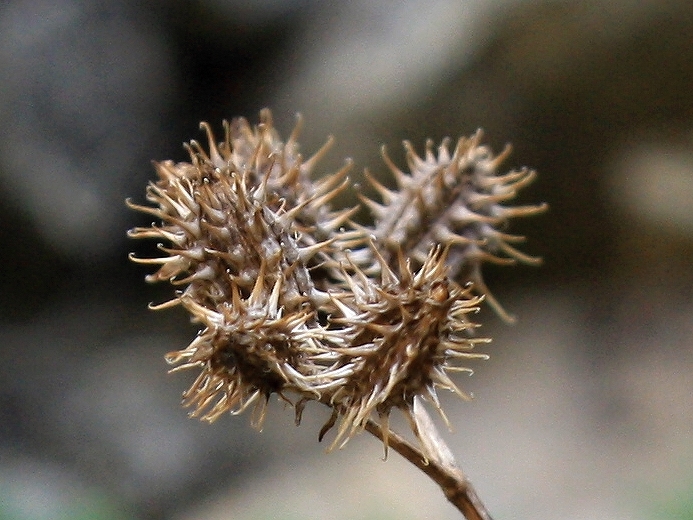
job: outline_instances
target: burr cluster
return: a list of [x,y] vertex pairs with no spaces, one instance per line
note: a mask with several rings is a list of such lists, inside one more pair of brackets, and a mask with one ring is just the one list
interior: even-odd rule
[[447,139],[436,151],[429,142],[422,158],[405,142],[409,171],[404,173],[382,152],[397,187],[391,190],[367,174],[368,180],[380,197],[379,203],[358,194],[375,219],[370,226],[352,221],[358,208],[334,209],[330,205],[352,186],[347,176],[351,163],[332,175],[315,175],[316,166],[332,142],[305,161],[298,150],[299,123],[285,143],[276,131],[269,110],[262,110],[257,127],[240,118],[224,124],[224,138],[218,143],[209,126],[202,123],[209,144],[188,143],[190,162],[156,162],[157,180],[147,187],[147,205],[127,204],[157,219],[151,226],[131,229],[130,237],[158,239],[161,256],[154,258],[131,258],[137,262],[159,266],[147,281],[167,281],[178,288],[172,300],[152,307],[157,309],[180,305],[201,325],[199,334],[186,348],[166,355],[174,370],[196,368],[200,374],[182,398],[193,414],[211,422],[226,412],[238,415],[251,407],[254,425],[261,426],[272,394],[295,406],[297,422],[306,403],[319,400],[334,411],[319,437],[337,425],[332,447],[341,447],[371,419],[379,420],[385,432],[391,409],[401,409],[410,421],[414,398],[424,398],[445,418],[438,395],[440,389],[466,396],[453,380],[454,372],[471,372],[466,362],[487,357],[474,351],[475,344],[489,340],[476,337],[470,316],[485,298],[502,316],[507,316],[487,290],[481,274],[482,263],[537,262],[512,246],[523,238],[503,231],[510,219],[542,212],[544,206],[507,207],[503,204],[534,179],[534,172],[526,169],[499,174],[497,169],[509,150],[495,157],[480,141],[480,133],[459,140],[451,153]]

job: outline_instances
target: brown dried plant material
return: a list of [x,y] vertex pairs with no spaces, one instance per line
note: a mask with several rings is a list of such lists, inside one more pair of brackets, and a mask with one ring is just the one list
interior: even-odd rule
[[[161,266],[147,281],[169,280],[173,285],[185,287],[174,299],[156,308],[180,304],[205,328],[185,350],[168,354],[167,359],[178,368],[201,367],[202,373],[185,395],[184,404],[194,407],[192,414],[211,421],[227,410],[238,414],[255,401],[259,425],[264,414],[264,406],[273,392],[287,399],[290,392],[318,397],[323,367],[312,364],[311,356],[330,353],[326,349],[333,337],[340,346],[344,340],[318,322],[318,309],[332,301],[330,295],[316,287],[310,269],[318,266],[317,255],[325,255],[340,236],[336,230],[351,212],[330,212],[324,202],[341,191],[341,172],[319,184],[308,183],[311,159],[303,164],[292,140],[285,146],[279,141],[267,110],[262,113],[263,123],[253,131],[242,118],[226,125],[226,139],[218,147],[207,125],[210,153],[206,154],[195,141],[188,146],[192,163],[156,163],[159,181],[149,185],[146,199],[157,207],[128,204],[158,218],[162,224],[130,230],[133,238],[160,238],[169,242],[160,258],[132,260]],[[309,232],[318,225],[327,239],[317,242]]]
[[[524,237],[503,232],[511,218],[531,216],[546,210],[545,204],[507,208],[503,203],[514,198],[519,190],[532,182],[536,176],[535,172],[526,168],[498,175],[498,168],[511,152],[510,145],[498,156],[494,156],[489,148],[480,144],[482,135],[479,130],[471,138],[460,138],[451,155],[449,138],[442,141],[436,156],[430,139],[426,144],[424,157],[418,156],[408,141],[404,143],[409,173],[402,172],[391,160],[383,146],[382,155],[397,184],[397,190],[389,190],[372,177],[367,177],[382,199],[382,204],[360,196],[375,218],[375,225],[367,230],[383,248],[383,254],[391,263],[401,251],[419,265],[425,261],[432,245],[441,244],[450,247],[447,262],[452,277],[472,281],[478,294],[483,294],[497,313],[507,321],[513,321],[487,289],[481,273],[481,265],[486,262],[504,265],[520,262],[537,265],[541,260],[521,252],[511,245],[524,241]],[[378,262],[371,262],[371,272],[378,269]]]
[[473,359],[487,359],[486,355],[473,352],[475,344],[490,340],[470,337],[469,332],[477,326],[468,320],[467,315],[478,310],[481,298],[472,296],[470,286],[463,288],[446,276],[448,269],[446,263],[447,250],[435,247],[417,272],[412,272],[410,264],[400,253],[397,269],[390,268],[374,249],[381,263],[378,282],[368,278],[356,267],[354,279],[350,279],[350,294],[346,297],[338,296],[343,317],[334,319],[334,324],[343,326],[349,345],[337,349],[345,366],[337,368],[346,380],[330,390],[329,401],[341,414],[341,423],[332,447],[342,445],[363,427],[375,413],[385,426],[392,408],[400,408],[411,421],[414,396],[425,396],[448,423],[438,397],[437,388],[452,391],[464,399],[469,399],[455,384],[448,373],[460,371],[471,373],[471,369],[458,363]]
[[[162,239],[160,258],[131,258],[138,263],[158,265],[158,270],[146,277],[149,282],[168,281],[179,289],[172,300],[151,308],[160,309],[180,304],[202,328],[186,349],[169,353],[166,358],[175,370],[197,368],[201,373],[184,395],[184,404],[192,408],[191,415],[212,422],[227,411],[236,415],[252,407],[254,424],[260,428],[272,393],[295,406],[298,421],[306,401],[319,401],[333,408],[333,415],[320,433],[320,438],[340,420],[332,447],[342,446],[363,428],[373,433],[418,465],[433,463],[426,472],[443,487],[448,497],[461,496],[468,509],[469,487],[454,489],[458,473],[418,400],[428,400],[447,422],[437,392],[440,388],[468,398],[452,379],[453,372],[469,372],[466,362],[488,357],[474,351],[475,344],[490,341],[473,335],[476,325],[468,319],[485,297],[503,317],[509,318],[485,287],[480,270],[481,263],[538,262],[511,246],[523,238],[503,232],[510,218],[534,215],[545,206],[509,207],[502,205],[534,179],[535,173],[526,169],[498,175],[497,168],[509,151],[495,157],[480,142],[480,133],[459,140],[452,155],[445,140],[435,155],[429,142],[421,159],[406,142],[409,173],[401,172],[382,151],[399,189],[391,191],[369,177],[383,204],[361,197],[376,218],[373,226],[361,226],[349,220],[357,208],[331,209],[330,201],[349,188],[349,162],[338,172],[313,181],[312,174],[331,141],[305,162],[297,150],[300,122],[285,144],[281,141],[268,110],[262,110],[257,128],[240,118],[224,124],[225,136],[219,144],[206,123],[207,151],[194,140],[187,147],[191,162],[155,162],[158,179],[147,187],[147,205],[127,204],[158,219],[151,226],[131,229],[130,237]],[[417,456],[387,425],[392,408],[403,410],[423,451]]]

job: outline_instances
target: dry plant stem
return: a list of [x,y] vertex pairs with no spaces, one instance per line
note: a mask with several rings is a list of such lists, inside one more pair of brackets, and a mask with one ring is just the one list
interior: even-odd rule
[[[382,440],[387,436],[389,447],[398,453],[413,464],[432,479],[441,489],[447,498],[464,516],[468,520],[492,520],[492,518],[477,495],[472,485],[459,468],[453,467],[446,467],[440,463],[426,458],[420,450],[396,433],[390,430],[386,434],[377,422],[370,420],[365,425],[365,430]],[[439,438],[437,442],[443,442]]]

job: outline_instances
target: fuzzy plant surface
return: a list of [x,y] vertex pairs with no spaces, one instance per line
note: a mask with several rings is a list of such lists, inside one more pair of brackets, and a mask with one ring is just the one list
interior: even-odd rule
[[192,415],[211,422],[228,412],[235,415],[250,409],[254,426],[262,427],[269,399],[274,395],[295,407],[297,424],[307,402],[318,401],[332,408],[332,415],[319,434],[320,439],[335,428],[331,448],[341,447],[364,428],[381,438],[387,450],[392,438],[402,442],[387,426],[392,409],[402,410],[419,442],[418,455],[422,461],[452,465],[420,406],[427,401],[447,421],[437,392],[444,389],[468,399],[454,380],[455,372],[471,372],[470,363],[488,357],[474,349],[489,340],[473,334],[478,325],[469,318],[485,300],[504,318],[510,319],[483,282],[481,268],[484,263],[539,262],[514,248],[524,238],[506,232],[509,220],[542,212],[546,206],[505,206],[536,174],[527,168],[500,174],[499,168],[510,148],[496,157],[481,141],[481,133],[458,140],[452,150],[447,139],[436,150],[430,141],[420,157],[406,141],[407,172],[394,165],[383,148],[383,157],[397,186],[390,190],[366,173],[367,178],[380,197],[377,201],[358,195],[374,216],[372,225],[362,225],[351,220],[358,208],[332,208],[333,199],[353,188],[348,176],[352,163],[329,175],[315,175],[319,161],[333,141],[305,160],[299,152],[300,121],[285,143],[274,127],[270,111],[265,108],[256,127],[240,117],[224,124],[224,138],[219,143],[206,123],[201,125],[207,136],[206,147],[193,140],[187,146],[190,162],[155,162],[158,179],[147,186],[146,205],[127,202],[130,207],[153,216],[157,222],[130,230],[129,237],[159,240],[160,257],[131,259],[159,267],[145,279],[150,282],[166,281],[177,288],[171,301],[150,307],[160,309],[181,305],[201,327],[188,347],[167,354],[166,359],[176,370],[193,369],[200,373],[182,398]]

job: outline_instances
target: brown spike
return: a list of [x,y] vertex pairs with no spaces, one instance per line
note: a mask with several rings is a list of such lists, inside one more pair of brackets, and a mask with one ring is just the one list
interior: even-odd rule
[[306,173],[310,174],[315,166],[328,152],[334,144],[334,136],[328,136],[328,138],[321,148],[310,157],[303,163],[303,168]]
[[296,122],[286,143],[286,147],[293,148],[298,145],[298,139],[302,131],[304,124],[304,119],[301,113],[297,113],[295,117]]
[[503,241],[499,241],[498,246],[502,251],[510,256],[515,259],[523,263],[537,266],[542,264],[542,259],[539,257],[534,257],[521,252],[515,248]]
[[442,141],[438,148],[438,163],[444,163],[451,162],[450,152],[449,151],[449,147],[451,140],[449,137],[445,137]]
[[433,151],[434,143],[432,139],[427,139],[425,143],[425,162],[434,163],[436,163],[436,159],[435,155]]
[[370,249],[378,262],[379,262],[381,269],[381,285],[384,287],[397,285],[401,282],[399,279],[391,269],[383,256],[371,239],[368,243]]
[[423,173],[425,170],[426,163],[419,157],[410,141],[406,140],[403,142],[403,146],[406,152],[406,158],[410,169],[410,173],[414,176],[418,173]]
[[239,312],[244,309],[239,286],[235,283],[231,283],[231,299],[232,307]]
[[397,185],[399,189],[403,189],[407,187],[410,183],[410,176],[406,174],[397,167],[391,159],[387,153],[386,145],[381,146],[381,156],[386,165],[393,175],[395,179]]
[[516,318],[507,312],[491,292],[484,282],[480,271],[477,266],[475,269],[471,279],[473,283],[476,292],[483,295],[485,300],[502,320],[507,323],[512,324],[516,322]]
[[259,128],[269,129],[273,129],[273,119],[272,115],[271,110],[267,108],[262,108],[259,115],[260,121]]
[[507,233],[499,232],[495,231],[492,235],[494,239],[502,241],[509,243],[523,243],[526,241],[526,237],[519,235],[514,235]]
[[180,298],[174,298],[168,301],[158,304],[149,303],[147,307],[151,310],[161,310],[171,308],[181,304]]
[[403,284],[411,284],[412,280],[412,274],[411,269],[410,262],[405,256],[403,251],[401,247],[397,247],[396,252],[397,262],[399,275]]
[[360,208],[358,205],[346,209],[331,213],[319,222],[320,228],[330,231],[335,231],[357,213]]
[[315,194],[323,194],[333,189],[339,183],[347,180],[347,175],[353,166],[353,162],[351,159],[347,159],[344,166],[334,173],[326,176],[321,179],[314,184]]
[[330,239],[307,246],[301,246],[299,249],[299,257],[302,261],[307,262],[319,252],[329,252],[329,247],[338,239],[335,237],[330,238]]
[[548,204],[544,203],[536,205],[518,206],[508,207],[504,207],[500,210],[500,214],[503,218],[524,217],[531,216],[545,212],[548,208]]
[[134,203],[128,198],[125,202],[128,208],[148,214],[164,220],[167,216],[162,209],[148,206],[144,206]]
[[249,306],[254,307],[262,303],[265,295],[264,292],[265,288],[264,284],[266,276],[267,262],[263,256],[260,261],[260,266],[255,283],[251,292],[248,302]]
[[385,204],[389,204],[396,195],[396,192],[391,190],[387,188],[382,184],[374,177],[370,173],[367,169],[363,172],[365,177],[370,184],[378,193],[382,199]]
[[191,155],[191,159],[197,161],[196,166],[200,162],[209,162],[210,159],[207,153],[198,141],[194,140],[191,140],[187,148]]
[[456,204],[446,212],[446,215],[454,225],[461,226],[476,222],[478,222],[495,225],[496,224],[503,220],[501,216],[492,216],[486,215],[472,211],[470,208],[463,204]]
[[330,202],[334,198],[343,192],[350,187],[350,183],[347,177],[339,186],[326,193],[319,195],[316,197],[312,197],[309,201],[312,206],[317,207],[322,206]]
[[221,156],[217,147],[217,143],[210,125],[206,122],[200,122],[200,128],[205,131],[208,141],[208,146],[210,151],[210,155],[211,161],[215,166],[220,167],[224,166],[224,162]]
[[502,152],[497,155],[490,163],[491,168],[495,170],[511,155],[512,151],[512,145],[509,143],[505,145],[505,146]]
[[451,245],[451,244],[464,246],[472,244],[480,245],[484,244],[482,240],[476,240],[468,238],[462,235],[456,234],[446,227],[441,225],[436,225],[431,232],[437,241],[445,245]]
[[179,260],[173,257],[163,257],[147,258],[143,258],[135,256],[135,253],[129,253],[128,256],[129,260],[139,264],[144,264],[163,265],[172,262]]
[[388,207],[380,204],[365,196],[360,193],[357,193],[357,196],[361,202],[367,206],[376,220],[380,220],[384,218],[388,211]]
[[526,176],[530,170],[523,169],[519,170],[512,170],[504,174],[499,175],[487,176],[480,180],[481,187],[488,188],[499,185],[504,186],[513,186],[514,183]]
[[496,265],[513,265],[517,262],[515,258],[500,257],[492,254],[488,252],[481,250],[477,250],[477,251],[469,255],[469,257],[480,263],[483,262],[487,262]]
[[[302,165],[301,161],[301,157],[299,154],[296,161],[290,168],[286,169],[286,173],[277,179],[280,184],[285,187],[291,187],[296,186],[300,175]],[[268,169],[268,176],[271,171],[271,169]]]

